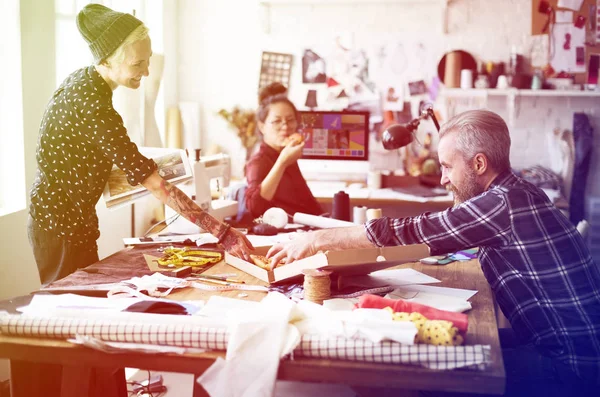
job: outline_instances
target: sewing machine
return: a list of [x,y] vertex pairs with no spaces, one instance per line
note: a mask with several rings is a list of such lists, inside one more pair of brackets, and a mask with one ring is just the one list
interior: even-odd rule
[[[224,198],[224,189],[229,186],[231,173],[231,160],[229,156],[225,154],[216,154],[218,155],[205,156],[201,157],[199,161],[195,161],[192,165],[194,180],[193,184],[179,186],[180,189],[190,196],[195,197],[195,202],[205,211],[220,221],[227,217],[234,216],[237,214],[238,206],[238,202],[234,200],[228,200]],[[173,233],[192,234],[200,232],[199,227],[181,216],[178,217],[172,222],[167,221],[178,214],[167,205],[165,211],[165,215],[168,225],[168,230]],[[217,199],[213,199],[216,195]]]

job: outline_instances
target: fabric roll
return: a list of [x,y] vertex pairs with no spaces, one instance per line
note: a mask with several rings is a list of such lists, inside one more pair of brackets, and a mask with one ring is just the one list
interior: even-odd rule
[[172,148],[182,148],[182,137],[181,116],[179,108],[175,107],[167,108],[166,131],[166,137],[167,147]]

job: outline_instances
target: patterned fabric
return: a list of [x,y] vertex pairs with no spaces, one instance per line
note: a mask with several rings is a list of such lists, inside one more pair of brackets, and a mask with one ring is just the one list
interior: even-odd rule
[[38,167],[36,178],[30,193],[31,203],[29,211],[35,221],[43,230],[55,233],[75,243],[94,241],[99,237],[98,223],[95,206],[103,191],[114,163],[124,171],[130,184],[135,185],[146,179],[156,168],[156,164],[139,153],[136,145],[130,141],[121,118],[112,105],[112,90],[92,65],[78,70],[69,76],[55,92],[47,107],[41,123],[36,156]]
[[396,342],[386,341],[375,343],[367,340],[357,339],[332,338],[316,335],[303,335],[299,345],[294,351],[294,357],[306,357],[382,363],[419,365],[428,368],[442,370],[467,367],[484,371],[491,362],[490,345],[450,346],[414,345],[404,345]]
[[[65,317],[33,317],[9,314],[0,316],[0,333],[7,335],[12,335],[67,339],[80,335],[94,337],[104,341],[137,343],[220,350],[226,350],[229,336],[226,329],[209,327],[197,324],[139,322],[118,320]],[[360,339],[331,338],[318,335],[303,335],[299,344],[293,352],[293,356],[397,364],[413,364],[435,369],[450,369],[462,367],[472,367],[484,371],[491,362],[490,345],[456,346],[404,345],[388,341],[376,343]]]
[[320,205],[312,194],[296,162],[286,168],[275,193],[274,197],[269,201],[265,200],[260,194],[261,184],[276,163],[279,153],[263,142],[260,146],[259,151],[253,155],[246,166],[245,172],[248,183],[248,187],[245,193],[246,204],[247,208],[254,218],[261,216],[268,209],[274,207],[279,207],[291,215],[300,212],[315,215],[319,215],[323,212]]
[[524,169],[518,172],[517,175],[536,186],[541,188],[552,189],[562,191],[562,182],[561,177],[551,170],[542,166],[537,165],[532,167]]
[[436,213],[425,213],[417,217],[397,219],[383,218],[367,222],[366,229],[368,238],[378,246],[425,243],[430,247],[433,255],[479,246],[479,259],[483,272],[493,291],[500,307],[517,334],[524,342],[534,345],[540,353],[569,365],[579,377],[597,382],[600,371],[600,271],[593,261],[581,236],[564,215],[552,205],[541,190],[510,172],[505,172],[497,177],[486,192],[450,209]]

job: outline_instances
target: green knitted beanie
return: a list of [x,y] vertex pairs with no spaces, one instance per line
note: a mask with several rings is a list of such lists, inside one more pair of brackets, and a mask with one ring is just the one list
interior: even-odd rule
[[111,55],[136,28],[142,24],[142,22],[130,14],[113,11],[109,8],[99,4],[88,4],[77,14],[77,26],[81,34],[88,44],[96,62],[98,63]]

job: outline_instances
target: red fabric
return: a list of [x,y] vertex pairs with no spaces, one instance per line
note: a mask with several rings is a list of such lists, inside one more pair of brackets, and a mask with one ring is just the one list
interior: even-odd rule
[[420,313],[428,319],[433,320],[444,320],[452,322],[458,329],[461,333],[466,333],[468,328],[468,318],[466,314],[452,312],[436,309],[432,307],[417,303],[409,302],[402,300],[395,300],[383,298],[375,295],[365,294],[360,297],[358,305],[359,308],[378,308],[382,309],[386,307],[391,307],[396,312],[408,312],[406,313],[416,312]]
[[246,166],[246,176],[248,185],[245,194],[246,207],[253,217],[259,217],[268,209],[274,207],[279,207],[291,215],[300,212],[315,215],[319,215],[323,213],[322,208],[312,194],[296,162],[286,168],[272,200],[265,200],[260,194],[260,190],[261,184],[275,164],[279,154],[278,152],[263,142],[260,146],[259,151],[252,156]]

